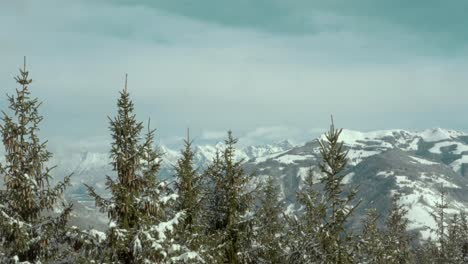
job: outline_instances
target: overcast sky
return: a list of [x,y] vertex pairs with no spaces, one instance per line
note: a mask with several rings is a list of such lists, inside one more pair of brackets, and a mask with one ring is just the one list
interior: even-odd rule
[[[194,137],[200,141],[219,140],[229,128],[246,141],[273,141],[285,138],[300,140],[314,136],[328,127],[330,114],[334,114],[337,126],[359,130],[368,130],[398,128],[416,130],[435,127],[468,130],[468,1],[348,0],[339,1],[289,0],[166,0],[123,0],[117,1],[97,0],[26,0],[0,1],[0,81],[2,93],[11,93],[17,87],[13,79],[26,54],[33,81],[30,90],[44,102],[42,112],[46,118],[43,128],[44,134],[49,138],[83,144],[107,138],[108,132],[107,116],[114,116],[118,91],[123,88],[125,72],[129,74],[129,87],[140,120],[151,118],[153,126],[158,129],[161,143],[172,144],[184,136],[186,127],[190,127]],[[5,107],[5,98],[0,105]]]

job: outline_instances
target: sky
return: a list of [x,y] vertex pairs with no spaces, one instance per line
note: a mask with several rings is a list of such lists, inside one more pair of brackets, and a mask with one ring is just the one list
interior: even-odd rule
[[[44,102],[40,112],[45,116],[42,132],[52,144],[61,145],[65,144],[92,149],[109,143],[108,116],[115,116],[118,93],[124,86],[124,76],[128,72],[128,87],[135,104],[138,119],[145,122],[150,118],[152,127],[157,129],[158,142],[167,145],[178,144],[189,126],[193,138],[200,143],[222,140],[230,128],[243,144],[266,143],[288,138],[294,141],[310,140],[328,128],[331,113],[338,127],[364,131],[396,128],[414,130],[438,127],[468,131],[468,19],[465,13],[468,8],[468,2],[463,0],[440,1],[372,0],[337,1],[293,0],[166,0],[73,0],[28,0],[0,1],[0,94],[12,93],[17,86],[13,79],[26,55],[32,79],[31,91]],[[7,108],[4,96],[0,107]]]

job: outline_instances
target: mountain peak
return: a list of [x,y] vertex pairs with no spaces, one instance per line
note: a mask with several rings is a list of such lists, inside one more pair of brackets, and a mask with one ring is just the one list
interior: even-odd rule
[[450,130],[439,128],[431,128],[433,129],[428,129],[424,130],[417,134],[425,141],[428,142],[433,142],[447,140],[462,136],[467,134],[459,131],[451,130]]
[[287,149],[294,147],[294,146],[291,141],[287,139],[282,139],[284,140],[281,140],[273,144],[274,145],[282,148]]

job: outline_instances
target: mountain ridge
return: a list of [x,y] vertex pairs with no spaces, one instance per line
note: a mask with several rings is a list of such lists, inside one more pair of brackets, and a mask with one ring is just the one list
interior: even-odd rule
[[[392,195],[398,192],[401,196],[400,202],[406,205],[409,211],[410,228],[420,233],[423,238],[431,236],[430,228],[435,226],[430,213],[434,208],[442,186],[447,192],[447,198],[451,205],[447,212],[454,213],[460,210],[468,210],[468,169],[468,134],[463,132],[438,128],[414,132],[399,129],[362,132],[353,130],[344,129],[340,137],[348,151],[349,162],[343,180],[350,186],[360,186],[357,198],[363,201],[351,223],[357,226],[368,208],[377,207],[381,215],[385,216]],[[288,205],[289,211],[295,211],[295,196],[308,169],[312,167],[318,180],[321,176],[318,167],[321,160],[317,139],[296,146],[288,141],[281,141],[274,144],[242,147],[237,152],[237,158],[245,161],[246,172],[256,172],[255,182],[261,182],[268,176],[274,177],[280,184],[282,195]],[[108,153],[84,153],[73,156],[79,160],[73,170],[77,177],[69,193],[73,199],[84,199],[87,195],[81,183],[90,183],[101,192],[105,192],[103,176],[112,174]],[[196,165],[201,169],[209,163],[217,151],[225,145],[221,142],[213,145],[194,146]],[[164,179],[173,176],[172,166],[180,155],[180,151],[161,146],[161,150],[165,153],[161,174]],[[92,201],[86,200],[85,205],[92,207]]]

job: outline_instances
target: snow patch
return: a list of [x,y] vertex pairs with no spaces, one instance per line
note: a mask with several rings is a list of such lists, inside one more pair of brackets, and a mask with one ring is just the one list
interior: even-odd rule
[[390,148],[394,147],[387,142],[382,141],[383,138],[390,137],[395,137],[395,134],[405,133],[409,134],[409,132],[401,130],[383,130],[367,132],[362,132],[344,129],[341,134],[340,138],[346,145],[355,146],[361,146],[364,144],[358,141],[376,141],[381,144],[382,147]]
[[355,174],[356,173],[352,172],[350,173],[349,173],[343,177],[342,182],[343,184],[347,184],[351,183],[352,179],[355,175]]
[[382,152],[380,151],[369,151],[361,149],[362,150],[350,149],[347,156],[348,160],[348,164],[355,166],[356,165],[363,161],[363,159],[376,155],[380,154]]
[[461,172],[461,168],[463,164],[468,164],[468,155],[462,155],[460,159],[456,160],[449,165],[453,168],[453,170],[456,172]]
[[90,235],[98,240],[99,244],[100,243],[106,240],[106,234],[103,232],[93,229],[92,228],[89,232],[89,236]]
[[377,173],[376,176],[381,176],[385,178],[392,176],[394,176],[394,172],[392,171],[381,171]]
[[256,163],[256,164],[264,162],[270,159],[273,159],[289,151],[290,150],[285,150],[287,151],[284,151],[263,156],[264,157],[259,157],[255,159],[254,163]]
[[402,150],[407,151],[414,151],[418,150],[418,146],[420,139],[421,138],[416,138],[414,139],[410,142],[408,147],[402,147]]
[[298,161],[310,159],[314,156],[311,155],[282,155],[284,156],[277,157],[275,160],[281,163],[286,164],[292,164]]
[[465,135],[464,134],[464,133],[452,130],[447,130],[439,128],[433,128],[435,129],[431,129],[425,130],[419,133],[419,135],[424,141],[429,142],[433,142],[451,139],[454,138]]
[[437,188],[441,187],[441,186],[449,188],[455,188],[459,189],[461,188],[457,185],[442,178],[446,176],[442,175],[429,175],[426,173],[421,173],[421,179],[423,180],[427,180],[434,183],[438,185]]
[[409,157],[415,161],[412,161],[412,163],[417,163],[427,165],[436,165],[439,163],[434,162],[424,159],[412,156]]
[[443,141],[445,142],[440,142],[435,144],[429,151],[429,152],[437,154],[442,154],[441,148],[455,146],[455,150],[450,151],[450,153],[456,154],[459,155],[464,152],[468,151],[468,145],[467,145],[457,142]]

